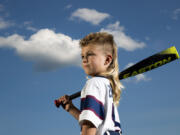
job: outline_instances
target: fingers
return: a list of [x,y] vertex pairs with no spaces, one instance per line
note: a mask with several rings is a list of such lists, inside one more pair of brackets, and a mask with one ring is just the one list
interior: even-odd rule
[[67,104],[69,101],[69,96],[65,95],[61,97],[58,99],[58,102],[61,104]]
[[58,100],[54,100],[54,104],[55,104],[58,109],[60,105]]
[[66,105],[70,103],[70,100],[68,95],[65,95],[61,97],[57,100],[55,100],[55,103],[56,107],[59,107],[61,104],[62,106],[66,111]]

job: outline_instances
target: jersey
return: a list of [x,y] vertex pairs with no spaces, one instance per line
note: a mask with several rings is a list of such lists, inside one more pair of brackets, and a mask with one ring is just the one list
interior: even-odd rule
[[87,81],[84,87],[81,92],[81,103],[80,108],[81,112],[79,118],[79,124],[82,125],[83,121],[83,120],[87,120],[91,122],[97,129],[96,135],[121,135],[122,133],[119,116],[117,108],[114,104],[113,101],[112,89],[110,83],[110,82],[107,78],[103,77],[92,77],[91,79],[87,80]]

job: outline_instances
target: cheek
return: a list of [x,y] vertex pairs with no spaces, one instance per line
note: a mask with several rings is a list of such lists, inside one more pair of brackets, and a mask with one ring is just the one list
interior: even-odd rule
[[95,66],[98,66],[96,65],[100,64],[100,60],[96,59],[91,59],[91,64]]
[[104,65],[105,61],[104,57],[100,57],[98,60],[98,62],[100,65]]
[[104,63],[103,59],[96,59],[93,64],[94,66],[95,67],[99,69],[103,67],[102,66],[104,65]]

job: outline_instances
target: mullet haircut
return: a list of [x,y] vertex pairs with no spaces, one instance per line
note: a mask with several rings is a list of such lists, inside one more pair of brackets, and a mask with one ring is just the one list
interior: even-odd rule
[[80,40],[80,47],[82,48],[88,45],[96,45],[103,46],[105,54],[106,53],[110,53],[112,56],[112,61],[107,70],[108,71],[102,74],[101,75],[109,79],[112,89],[113,96],[113,100],[116,105],[120,104],[119,103],[121,92],[122,90],[120,89],[124,87],[123,86],[120,82],[119,78],[119,74],[118,57],[117,46],[112,35],[106,32],[98,32],[94,33],[91,33]]

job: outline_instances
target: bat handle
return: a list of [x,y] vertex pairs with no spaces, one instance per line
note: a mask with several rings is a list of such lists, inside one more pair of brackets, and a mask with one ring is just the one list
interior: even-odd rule
[[[69,100],[72,100],[78,97],[80,97],[81,92],[80,91],[75,93],[71,95],[70,94]],[[58,100],[54,100],[54,103],[57,108],[59,108],[61,104]]]
[[70,96],[70,100],[72,100],[78,97],[80,97],[81,93],[81,91],[75,93],[71,95]]

